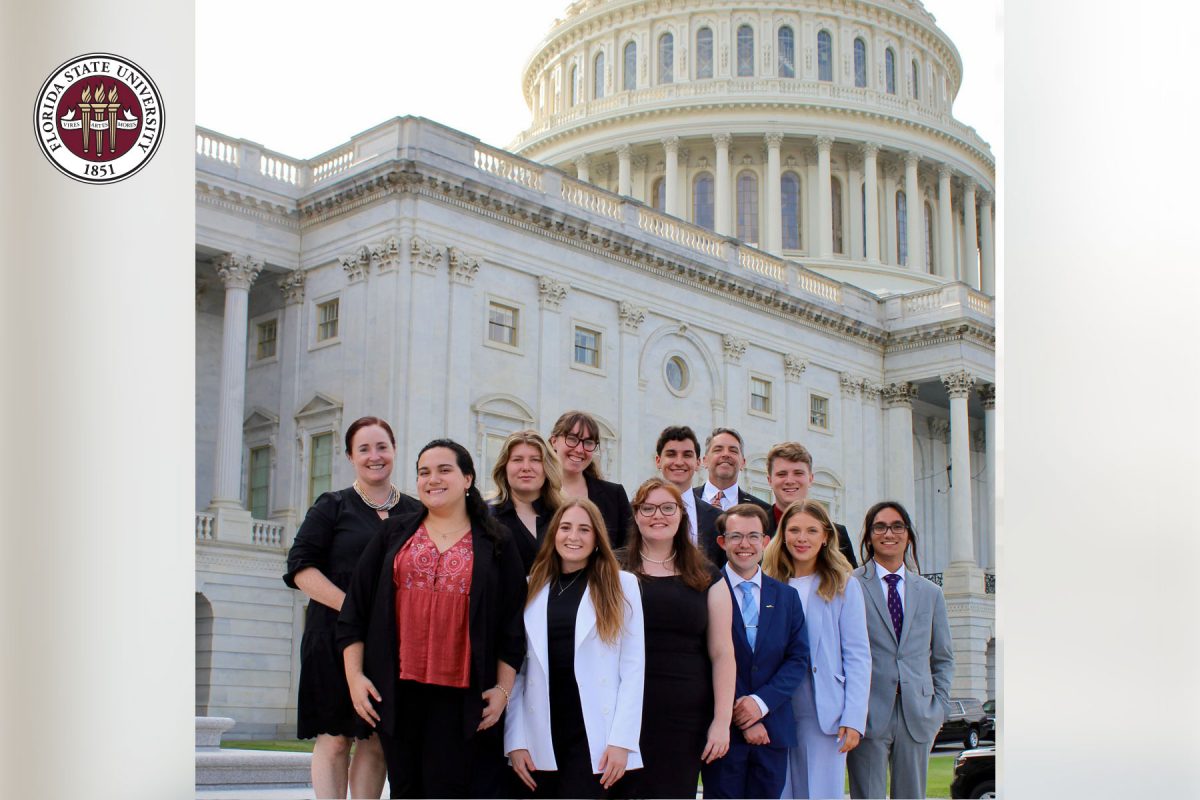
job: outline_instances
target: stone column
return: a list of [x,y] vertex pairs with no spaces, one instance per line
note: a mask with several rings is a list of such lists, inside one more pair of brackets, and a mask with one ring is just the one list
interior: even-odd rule
[[638,372],[640,345],[638,330],[645,318],[647,309],[622,300],[619,305],[620,331],[620,384],[618,388],[619,398],[619,440],[624,443],[620,448],[620,476],[612,479],[630,485],[635,484],[644,464],[643,455],[634,444],[639,442],[640,396],[642,392]]
[[733,199],[729,150],[732,138],[729,133],[713,134],[716,151],[716,172],[714,194],[714,227],[717,234],[731,237],[734,232],[732,213],[732,203]]
[[915,477],[913,451],[912,398],[916,396],[916,386],[909,383],[894,383],[884,387],[882,391],[885,402],[886,454],[884,486],[888,497],[897,500],[907,509],[915,508]]
[[471,441],[471,422],[470,401],[473,384],[471,354],[473,342],[473,319],[472,288],[482,262],[480,258],[469,255],[455,246],[448,249],[448,260],[450,284],[450,300],[446,331],[449,339],[446,369],[446,418],[445,431],[449,437],[461,443]]
[[575,164],[577,172],[577,178],[582,182],[590,182],[590,158],[586,155],[580,155],[575,160]]
[[779,256],[782,252],[781,182],[780,146],[783,138],[782,134],[773,133],[764,135],[767,148],[766,200],[765,233],[766,250]]
[[862,381],[849,373],[844,372],[839,374],[842,407],[841,420],[839,427],[842,447],[842,465],[841,474],[845,476],[845,496],[846,510],[864,508],[862,493],[864,488],[861,481],[856,479],[862,472],[863,449],[862,432],[862,416],[863,412],[859,397]]
[[995,526],[996,446],[996,405],[994,384],[986,384],[976,388],[984,409],[984,433],[985,467],[986,474],[984,483],[987,493],[985,534],[981,539],[984,548],[978,559],[981,565],[987,567],[994,567],[995,563]]
[[828,136],[818,136],[816,141],[818,150],[818,206],[819,210],[818,255],[823,258],[829,258],[832,254],[832,204],[831,181],[831,149],[833,142],[833,138]]
[[879,215],[878,202],[878,176],[877,155],[879,147],[877,143],[867,142],[861,146],[864,163],[865,205],[866,231],[866,260],[871,263],[880,263]]
[[992,218],[992,195],[987,192],[983,192],[980,198],[980,264],[981,291],[992,296],[996,295],[994,248]]
[[[416,450],[433,437],[429,434],[435,431],[440,435],[445,432],[444,421],[446,413],[445,383],[430,379],[447,371],[449,335],[445,311],[449,306],[449,282],[442,272],[447,266],[447,248],[415,234],[410,240],[410,278],[407,294],[409,298],[421,298],[420,302],[412,301],[401,335],[405,352],[406,373],[402,376],[400,397],[407,407],[403,417],[406,430],[403,438],[410,452],[397,454],[397,460],[403,457],[404,467],[415,462]],[[423,385],[423,391],[414,391],[410,388]]]
[[632,192],[631,185],[631,157],[632,149],[629,144],[622,144],[617,148],[618,160],[618,194],[625,196],[630,196]]
[[784,389],[786,394],[784,407],[786,411],[786,436],[789,441],[799,441],[806,430],[807,410],[805,406],[805,395],[800,384],[801,378],[807,366],[807,362],[800,354],[788,353],[783,356],[785,380]]
[[885,246],[881,249],[883,263],[894,266],[899,264],[898,255],[898,239],[896,199],[898,171],[894,165],[890,165],[885,168],[884,193],[884,220],[887,239]]
[[721,424],[738,429],[744,416],[748,402],[748,389],[740,363],[748,346],[746,339],[727,334],[721,336],[725,370],[725,415]]
[[[882,389],[880,385],[864,379],[861,384],[862,429],[861,433],[863,446],[861,464],[861,495],[864,504],[861,508],[848,508],[849,514],[845,521],[855,546],[855,554],[859,552],[858,539],[861,532],[860,524],[867,507],[885,494],[882,485],[882,476],[878,465],[884,462],[880,451],[884,444],[881,429],[881,419],[880,398]],[[850,476],[850,480],[855,480],[857,476]]]
[[673,216],[679,216],[678,161],[679,137],[671,136],[661,139],[665,154],[664,199],[664,208],[666,213]]
[[938,250],[935,268],[940,276],[951,280],[955,278],[952,218],[952,194],[951,181],[952,171],[948,164],[939,164],[938,169]]
[[804,225],[802,236],[802,241],[809,256],[816,257],[820,249],[820,212],[818,160],[816,146],[803,148],[802,153],[805,160],[805,192],[806,196],[802,218]]
[[862,182],[862,163],[857,154],[849,152],[846,156],[847,166],[847,179],[845,184],[849,210],[849,219],[844,222],[843,229],[844,242],[843,251],[855,260],[865,260],[864,245],[864,202],[865,188],[859,189]]
[[278,465],[272,477],[274,484],[271,520],[285,523],[285,544],[289,545],[298,522],[303,499],[297,490],[295,465],[299,462],[295,438],[296,424],[294,413],[300,409],[299,387],[300,363],[306,343],[303,333],[303,315],[306,273],[300,268],[277,281],[284,303],[278,338],[280,361],[280,379],[279,424],[275,456]]
[[226,254],[216,259],[215,268],[225,287],[221,368],[219,383],[219,399],[214,488],[210,509],[243,510],[241,497],[242,430],[244,413],[248,323],[249,290],[262,268],[262,262],[252,257]]
[[[374,405],[368,410],[368,392],[366,383],[371,372],[368,359],[371,348],[367,344],[367,325],[368,283],[370,271],[370,249],[363,245],[354,253],[338,257],[347,282],[341,294],[339,316],[339,337],[343,342],[339,354],[344,365],[342,402],[346,419],[353,420],[367,413],[375,413]],[[353,480],[353,469],[347,459],[334,459],[332,470],[332,485]]]
[[971,572],[978,572],[979,585],[966,587],[971,591],[983,593],[982,572],[978,571],[974,551],[972,516],[969,419],[967,406],[969,393],[975,381],[975,377],[965,371],[958,371],[941,377],[950,395],[950,450],[952,487],[950,493],[950,564],[976,568]]
[[924,240],[923,203],[920,192],[918,174],[919,155],[911,150],[904,155],[905,171],[905,185],[907,224],[907,267],[912,270],[923,272],[925,263],[924,252]]
[[540,309],[539,320],[538,404],[539,430],[547,431],[563,410],[559,392],[559,385],[565,368],[561,360],[565,346],[561,330],[561,306],[568,293],[568,284],[543,275],[538,282],[539,305]]
[[644,154],[639,154],[632,157],[631,161],[634,174],[632,196],[636,199],[644,203],[648,202],[646,180],[646,171],[648,164],[648,157]]

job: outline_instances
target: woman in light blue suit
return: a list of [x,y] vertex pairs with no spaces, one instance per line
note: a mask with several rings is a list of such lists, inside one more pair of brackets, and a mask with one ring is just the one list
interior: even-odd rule
[[844,798],[846,753],[858,746],[866,721],[871,671],[871,660],[863,595],[859,582],[851,579],[851,565],[840,552],[836,530],[822,504],[812,499],[793,502],[781,515],[778,530],[764,553],[763,570],[767,575],[789,584],[798,592],[804,608],[812,667],[792,697],[798,745],[790,750],[788,776],[783,798]]

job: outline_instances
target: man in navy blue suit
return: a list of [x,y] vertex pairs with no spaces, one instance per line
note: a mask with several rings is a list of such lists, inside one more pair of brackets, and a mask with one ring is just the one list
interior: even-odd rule
[[785,785],[788,748],[796,745],[796,730],[790,698],[810,665],[803,609],[798,594],[788,586],[763,574],[759,565],[769,530],[767,512],[757,505],[744,503],[730,508],[717,519],[718,541],[728,558],[723,573],[734,603],[732,631],[737,667],[735,699],[729,753],[702,769],[705,798],[779,798]]

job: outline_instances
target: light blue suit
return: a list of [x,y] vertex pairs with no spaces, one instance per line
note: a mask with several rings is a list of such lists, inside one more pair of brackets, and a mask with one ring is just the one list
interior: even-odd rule
[[842,593],[827,601],[818,594],[815,585],[807,604],[806,621],[809,631],[811,661],[810,672],[793,695],[792,703],[797,729],[797,745],[789,751],[789,774],[784,796],[796,798],[842,798],[844,793],[846,755],[838,752],[837,736],[840,727],[852,728],[861,734],[865,732],[871,676],[871,659],[864,598],[860,582],[851,577]]

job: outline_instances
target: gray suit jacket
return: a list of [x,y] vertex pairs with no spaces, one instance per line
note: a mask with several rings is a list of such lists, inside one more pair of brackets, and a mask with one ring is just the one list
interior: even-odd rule
[[914,741],[932,742],[941,726],[949,707],[949,696],[954,668],[954,658],[946,607],[941,588],[906,567],[905,575],[904,616],[900,640],[897,641],[874,560],[870,560],[852,573],[861,581],[866,601],[867,626],[871,652],[872,671],[865,737],[881,736],[888,726],[894,702],[901,701],[908,730]]

